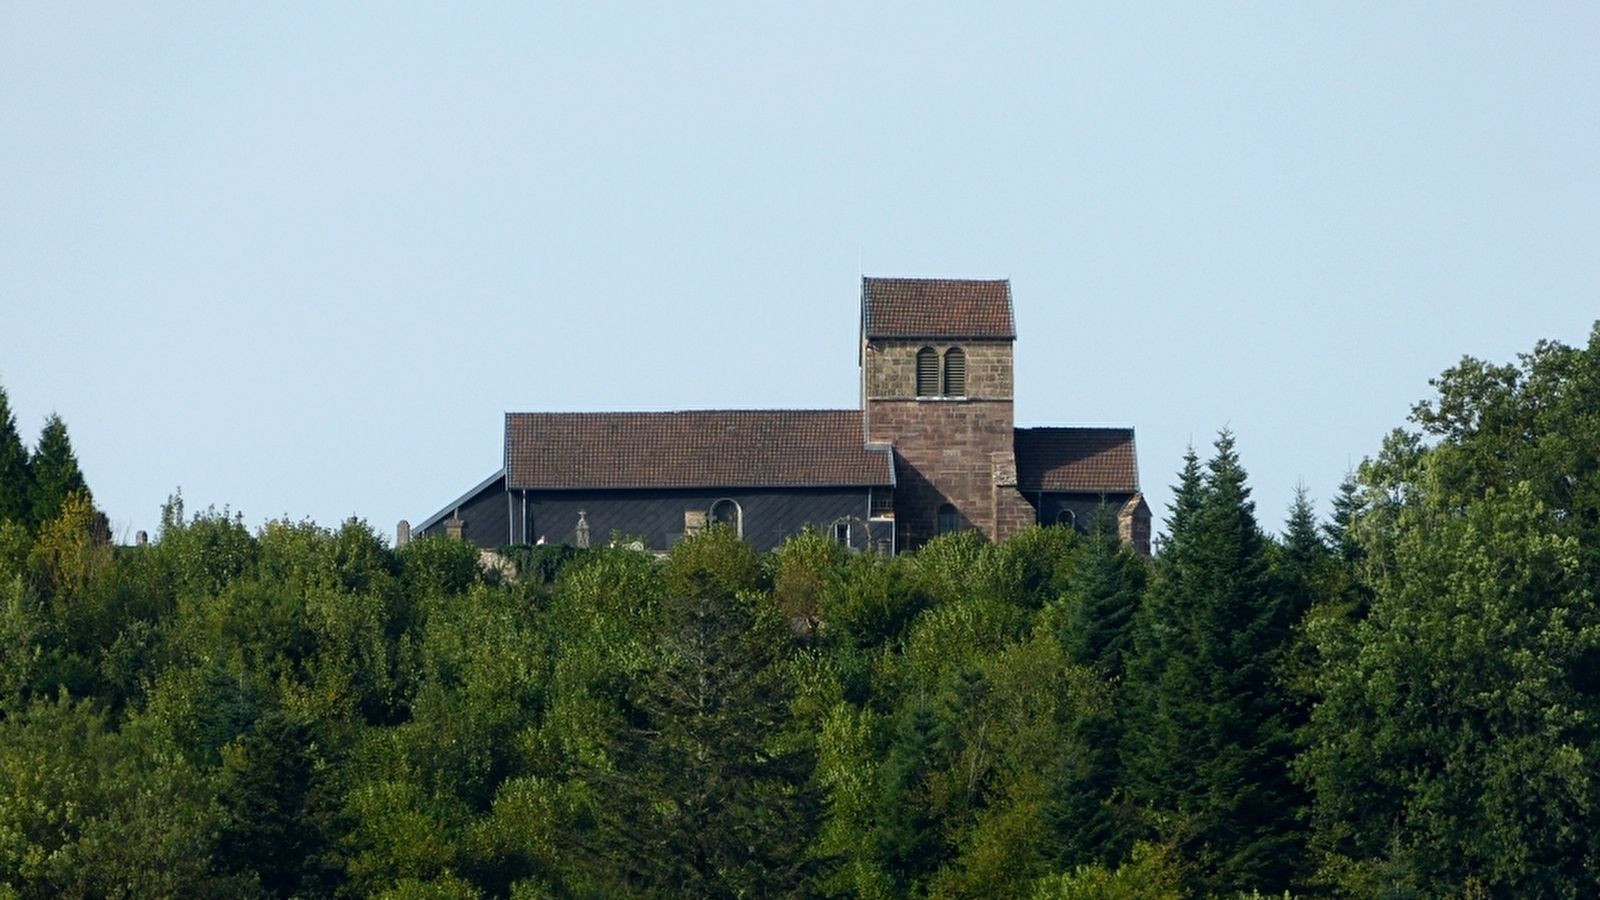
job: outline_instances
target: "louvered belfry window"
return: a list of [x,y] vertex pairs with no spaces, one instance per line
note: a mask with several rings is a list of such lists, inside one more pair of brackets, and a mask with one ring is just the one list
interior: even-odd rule
[[959,347],[946,350],[944,361],[944,386],[943,395],[950,397],[961,397],[966,395],[966,369],[964,352]]
[[940,369],[938,352],[930,347],[925,347],[918,351],[916,359],[916,396],[921,397],[933,397],[939,394]]

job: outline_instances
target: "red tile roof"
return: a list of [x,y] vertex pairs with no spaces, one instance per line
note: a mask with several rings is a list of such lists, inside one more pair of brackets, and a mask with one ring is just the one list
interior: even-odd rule
[[889,278],[863,277],[863,326],[866,339],[1015,339],[1015,328],[1008,280],[987,280]]
[[1129,428],[1044,427],[1015,429],[1014,445],[1019,489],[1025,491],[1115,493],[1130,493],[1138,490],[1137,466],[1133,430]]
[[892,455],[887,448],[870,449],[865,446],[862,414],[856,410],[709,410],[701,411],[596,413],[508,413],[506,419],[506,468],[508,489],[579,488],[802,486],[887,486],[893,483]]

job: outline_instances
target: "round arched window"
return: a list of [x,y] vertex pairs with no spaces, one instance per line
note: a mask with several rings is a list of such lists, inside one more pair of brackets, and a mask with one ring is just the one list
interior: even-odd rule
[[917,352],[916,359],[915,388],[917,397],[934,397],[940,394],[940,359],[937,351],[931,347],[924,347]]
[[1070,509],[1061,509],[1056,516],[1056,524],[1061,525],[1065,525],[1071,527],[1075,527],[1076,523],[1076,517],[1074,511]]
[[736,501],[730,498],[724,498],[715,502],[708,512],[708,518],[711,524],[723,524],[733,529],[736,535],[742,537],[742,509]]
[[946,351],[944,358],[944,366],[943,395],[949,397],[964,397],[966,393],[966,363],[964,351],[958,347],[952,347]]

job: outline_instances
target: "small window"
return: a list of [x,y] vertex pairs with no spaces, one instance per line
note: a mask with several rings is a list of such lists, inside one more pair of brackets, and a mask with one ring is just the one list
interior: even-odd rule
[[916,396],[921,397],[932,397],[939,395],[939,387],[940,363],[937,351],[930,347],[925,347],[918,351],[916,358]]
[[943,395],[950,397],[962,397],[966,395],[966,368],[964,351],[958,347],[953,347],[946,351],[944,358],[944,374]]
[[851,523],[848,521],[840,521],[833,524],[833,538],[835,542],[843,546],[847,547],[851,546]]
[[742,509],[737,502],[729,498],[725,498],[717,501],[712,505],[707,514],[711,524],[722,524],[732,528],[737,536],[742,537]]
[[1070,509],[1061,509],[1056,516],[1056,524],[1072,527],[1076,527],[1076,517],[1074,512]]
[[892,516],[894,511],[892,489],[886,488],[871,488],[870,492],[869,507],[869,518],[883,518]]
[[958,515],[956,510],[951,504],[945,504],[939,508],[937,516],[937,533],[942,535],[955,532],[958,524]]

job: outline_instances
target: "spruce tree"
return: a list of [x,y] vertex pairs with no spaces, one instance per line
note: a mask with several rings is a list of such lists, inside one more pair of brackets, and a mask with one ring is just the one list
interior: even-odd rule
[[1046,850],[1053,867],[1064,872],[1085,864],[1117,865],[1131,848],[1131,840],[1121,831],[1113,802],[1124,777],[1120,756],[1123,732],[1121,687],[1127,656],[1131,654],[1134,617],[1146,588],[1148,564],[1121,541],[1112,509],[1102,506],[1075,567],[1066,581],[1063,600],[1065,616],[1058,629],[1058,638],[1069,659],[1092,670],[1112,686],[1114,703],[1082,715],[1071,726],[1085,751],[1071,756],[1053,781],[1044,813],[1056,838]]
[[30,518],[35,528],[57,517],[60,513],[63,503],[71,493],[80,492],[87,496],[89,492],[72,449],[65,424],[58,415],[51,415],[47,421],[29,465],[32,475],[29,500]]
[[1120,539],[1114,514],[1109,507],[1101,506],[1080,556],[1065,584],[1066,619],[1059,638],[1072,661],[1089,667],[1107,679],[1121,679],[1125,665],[1125,657],[1131,650],[1133,616],[1144,592],[1148,575],[1147,563]]
[[1363,507],[1355,472],[1349,472],[1342,481],[1332,502],[1333,512],[1331,520],[1323,529],[1327,545],[1345,561],[1354,561],[1360,558],[1361,548],[1351,530]]
[[0,522],[13,521],[26,524],[28,520],[28,502],[31,491],[28,454],[16,429],[16,422],[4,390],[0,387]]
[[1223,432],[1202,475],[1191,452],[1175,497],[1168,536],[1149,599],[1136,618],[1136,654],[1129,667],[1131,705],[1124,757],[1132,799],[1174,823],[1196,873],[1196,887],[1215,892],[1285,890],[1301,871],[1304,838],[1297,818],[1305,800],[1289,777],[1292,708],[1279,681],[1278,668],[1294,631],[1293,604],[1286,601],[1269,568],[1269,542],[1257,525],[1245,475],[1229,433]]
[[1329,578],[1329,572],[1336,558],[1321,535],[1306,490],[1301,486],[1296,491],[1283,537],[1273,568],[1276,578],[1281,617],[1291,624],[1300,620],[1318,599]]
[[794,896],[812,866],[805,853],[817,813],[810,787],[812,754],[781,735],[792,695],[782,676],[782,654],[789,641],[787,624],[756,588],[760,570],[757,553],[725,527],[716,527],[677,544],[664,573],[670,594],[657,609],[647,667],[627,688],[608,752],[613,766],[582,771],[597,792],[596,827],[572,846],[574,856],[586,861],[598,883],[608,883],[607,895],[715,898]]

